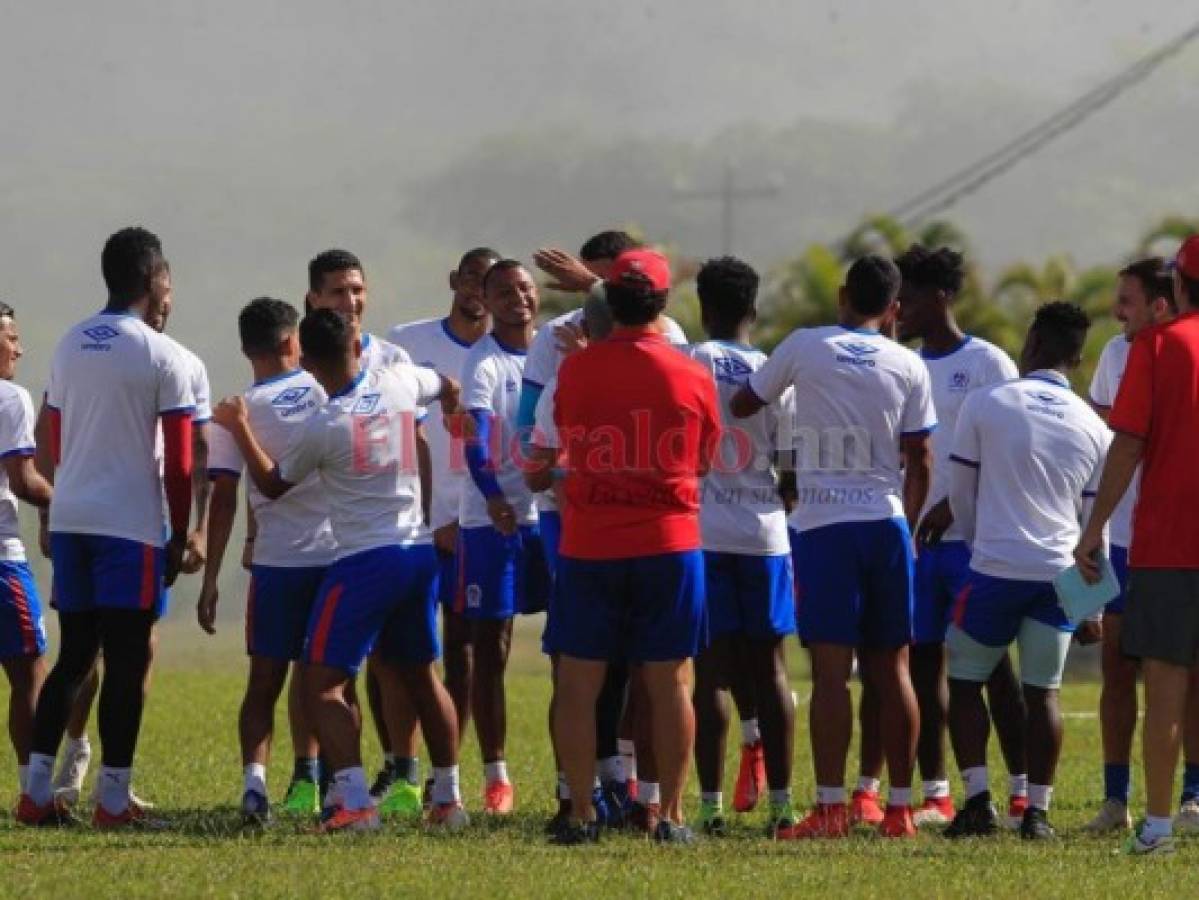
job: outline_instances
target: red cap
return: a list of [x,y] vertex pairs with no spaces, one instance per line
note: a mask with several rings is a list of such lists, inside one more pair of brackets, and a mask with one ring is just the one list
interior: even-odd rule
[[1199,280],[1199,233],[1185,239],[1177,254],[1175,262],[1177,269],[1190,280]]
[[649,283],[654,293],[665,293],[671,289],[671,274],[668,260],[659,252],[649,249],[635,249],[626,251],[617,256],[606,279],[608,283],[619,284],[628,279],[635,282],[643,279]]

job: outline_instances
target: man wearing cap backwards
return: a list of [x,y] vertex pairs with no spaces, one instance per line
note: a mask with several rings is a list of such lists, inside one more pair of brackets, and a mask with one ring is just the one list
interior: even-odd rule
[[1144,329],[1133,341],[1124,375],[1107,423],[1115,432],[1092,513],[1074,553],[1083,576],[1095,583],[1100,577],[1098,557],[1103,550],[1103,530],[1130,485],[1139,464],[1142,470],[1129,555],[1128,600],[1123,623],[1122,650],[1141,659],[1145,691],[1143,750],[1148,810],[1144,825],[1130,836],[1125,850],[1133,854],[1172,852],[1171,799],[1191,670],[1199,659],[1199,521],[1193,513],[1199,501],[1199,424],[1199,394],[1193,388],[1199,378],[1199,234],[1184,241],[1175,260],[1174,293],[1180,315],[1172,321]]
[[[624,659],[642,668],[653,722],[655,756],[661,787],[661,817],[654,838],[664,843],[691,843],[692,834],[682,823],[681,797],[694,739],[694,717],[689,697],[688,666],[707,636],[699,520],[699,478],[706,474],[721,428],[714,383],[701,366],[672,348],[654,324],[666,302],[670,284],[669,263],[656,251],[637,249],[619,255],[606,279],[605,292],[616,326],[609,338],[563,360],[551,405],[543,402],[532,466],[525,474],[531,489],[543,490],[564,470],[559,490],[563,525],[552,631],[552,648],[560,654],[554,716],[555,742],[571,793],[570,823],[556,832],[554,841],[566,844],[593,842],[599,836],[591,796],[595,757],[595,704],[611,660]],[[561,451],[562,469],[554,468]]]

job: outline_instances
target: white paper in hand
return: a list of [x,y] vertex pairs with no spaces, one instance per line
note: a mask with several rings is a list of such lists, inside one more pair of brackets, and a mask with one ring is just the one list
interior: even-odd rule
[[1103,608],[1105,604],[1115,599],[1120,591],[1120,585],[1114,570],[1106,555],[1100,555],[1099,560],[1101,579],[1094,584],[1086,583],[1077,566],[1073,566],[1059,574],[1053,581],[1061,605],[1070,621],[1076,625],[1084,620],[1091,618]]

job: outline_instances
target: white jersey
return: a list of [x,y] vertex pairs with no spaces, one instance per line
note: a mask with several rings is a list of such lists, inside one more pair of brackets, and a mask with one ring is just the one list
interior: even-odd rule
[[163,486],[154,450],[160,414],[175,411],[194,412],[191,372],[174,343],[130,314],[99,313],[72,327],[58,344],[52,360],[47,402],[61,413],[62,446],[49,522],[51,531],[103,535],[163,547]]
[[[491,435],[488,448],[495,467],[495,477],[506,499],[513,506],[518,524],[531,524],[537,521],[537,509],[517,462],[517,421],[523,369],[526,361],[526,353],[504,347],[489,333],[479,340],[468,352],[463,368],[461,405],[468,412],[484,412],[491,419]],[[491,525],[485,498],[468,474],[463,482],[459,521],[464,528]]]
[[[278,567],[321,567],[333,561],[336,547],[329,518],[329,508],[325,490],[318,475],[314,472],[278,499],[271,500],[263,496],[251,479],[247,488],[249,503],[257,523],[257,534],[253,547],[253,562],[258,565]],[[256,382],[244,392],[250,427],[260,445],[271,459],[280,460],[303,430],[305,422],[327,403],[324,391],[310,374],[302,370],[295,370]],[[210,429],[208,469],[210,474],[225,473],[241,476],[244,460],[233,438],[224,428],[214,427]]]
[[368,333],[363,333],[361,340],[361,348],[360,363],[363,369],[372,369],[383,368],[400,364],[412,364],[412,358],[406,350],[389,341],[379,338]]
[[[166,334],[162,334],[164,338],[171,343],[181,358],[190,384],[195,404],[192,420],[194,428],[207,423],[212,419],[211,393],[207,370],[202,360],[193,352]],[[164,462],[164,450],[161,426],[158,427],[155,439],[155,453],[161,475]],[[163,510],[164,522],[169,528],[169,508],[164,490],[163,499]]]
[[[435,529],[457,521],[460,507],[463,479],[467,477],[461,441],[452,440],[445,426],[440,404],[437,404],[424,424],[432,462],[432,496],[430,500],[430,526]],[[440,317],[397,326],[389,334],[390,341],[408,352],[418,365],[433,369],[444,376],[459,380],[471,345],[460,340],[449,329],[447,319]]]
[[[34,431],[35,416],[30,395],[24,388],[9,381],[0,381],[0,458],[19,456],[32,456],[35,450]],[[6,470],[0,465],[0,560],[18,562],[26,559],[24,546],[20,536],[18,513],[18,502],[10,487]]]
[[[1049,581],[1073,564],[1073,551],[1080,536],[1084,500],[1092,497],[1097,487],[1110,438],[1107,427],[1086,402],[1073,393],[1066,378],[1057,372],[1037,371],[1024,378],[972,393],[960,409],[952,453],[953,464],[977,468],[977,485],[972,526],[962,523],[967,532],[973,531],[971,568],[985,575],[1018,580]],[[971,498],[960,499],[956,488],[950,495],[955,514],[970,506]]]
[[[556,374],[565,355],[557,348],[557,339],[554,334],[555,329],[567,324],[581,327],[584,317],[583,309],[580,308],[560,315],[544,323],[539,329],[529,347],[523,379],[537,387],[544,387]],[[661,321],[665,327],[664,333],[670,343],[679,346],[685,346],[688,342],[686,335],[678,324],[668,317],[662,316]]]
[[[1110,409],[1114,404],[1128,359],[1131,342],[1122,335],[1116,335],[1105,345],[1096,367],[1090,387],[1090,400],[1094,405]],[[1131,546],[1132,534],[1132,519],[1140,482],[1140,467],[1138,466],[1134,480],[1115,509],[1109,523],[1110,544],[1127,549]]]
[[[949,459],[958,415],[963,402],[970,392],[1019,377],[1017,367],[1004,350],[978,337],[967,336],[957,348],[945,354],[930,354],[922,351],[921,356],[930,373],[932,395],[938,426],[932,435],[933,464],[931,484],[922,516],[934,505],[948,496],[951,473]],[[944,540],[961,540],[961,529],[953,524],[943,535]]]
[[322,491],[328,501],[337,559],[381,547],[429,543],[430,534],[424,522],[415,437],[418,409],[439,397],[442,382],[435,372],[424,367],[401,366],[364,370],[343,390],[307,419],[302,430],[278,463],[281,479],[298,486],[314,472],[319,473]]
[[711,372],[715,382],[722,416],[722,433],[719,451],[710,473],[704,478],[701,490],[700,520],[703,549],[718,552],[754,555],[780,555],[790,552],[785,510],[778,492],[773,462],[779,446],[780,418],[787,416],[787,434],[793,413],[792,390],[786,390],[779,401],[773,402],[751,417],[739,420],[733,418],[729,410],[732,397],[767,360],[766,354],[754,348],[713,339],[690,348],[689,355]]

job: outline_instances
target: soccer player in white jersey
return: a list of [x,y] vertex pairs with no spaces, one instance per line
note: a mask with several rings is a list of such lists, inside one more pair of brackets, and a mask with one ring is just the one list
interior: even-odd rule
[[[439,408],[424,423],[430,451],[432,479],[429,522],[439,566],[439,599],[444,619],[442,631],[445,684],[456,706],[459,736],[465,733],[470,716],[469,624],[463,615],[453,613],[453,600],[457,584],[458,519],[465,468],[460,430],[452,435]],[[407,351],[418,364],[459,379],[469,349],[490,330],[490,317],[482,300],[481,287],[484,274],[502,255],[488,247],[476,247],[466,252],[448,278],[452,299],[448,316],[395,326],[388,335],[391,342]],[[420,812],[419,762],[416,756],[416,716],[410,702],[393,704],[400,720],[388,728],[394,758],[390,773],[395,782],[380,803],[380,813],[412,814]]]
[[344,694],[370,649],[378,643],[378,664],[395,669],[415,703],[435,770],[430,822],[457,828],[466,822],[458,791],[456,722],[452,702],[437,677],[436,591],[437,569],[421,498],[422,465],[415,450],[418,411],[438,399],[456,409],[457,384],[427,368],[411,366],[361,369],[361,346],[355,326],[336,311],[316,310],[300,323],[302,362],[328,394],[328,403],[307,419],[302,430],[276,464],[251,431],[245,399],[238,397],[223,402],[214,415],[218,423],[230,429],[253,480],[267,498],[281,498],[316,472],[328,502],[336,552],[309,617],[304,643],[304,687],[323,751],[334,767],[334,806],[321,831],[376,829],[380,822],[361,766],[359,723]]
[[[336,549],[320,478],[314,473],[278,500],[268,500],[251,480],[247,494],[257,522],[250,585],[246,603],[246,648],[250,661],[249,676],[238,719],[244,778],[241,808],[245,824],[263,825],[270,819],[266,775],[272,741],[275,706],[292,666],[301,658],[308,621],[319,588]],[[284,301],[263,297],[250,302],[238,315],[240,345],[252,368],[253,382],[243,395],[250,425],[268,456],[280,459],[309,419],[327,400],[324,390],[311,374],[301,369],[296,310]],[[208,463],[213,492],[203,583],[197,606],[198,622],[209,635],[215,632],[220,573],[238,505],[238,485],[245,463],[228,430],[213,428]],[[314,814],[319,810],[319,775],[315,735],[306,721],[292,722],[295,767],[283,808],[287,812]]]
[[749,331],[756,317],[757,273],[738,258],[726,257],[706,262],[696,279],[703,325],[710,339],[689,349],[689,354],[713,373],[725,425],[720,451],[702,485],[700,514],[707,596],[710,644],[695,660],[696,760],[701,792],[700,825],[707,834],[727,834],[721,793],[729,715],[727,692],[738,679],[750,682],[742,692],[755,698],[769,792],[768,835],[794,827],[790,788],[794,737],[794,704],[787,678],[784,640],[795,631],[794,581],[785,513],[773,466],[782,435],[789,435],[793,390],[749,418],[735,423],[727,409],[730,400],[768,357],[748,344]]
[[[58,345],[52,362],[47,405],[57,489],[49,519],[55,599],[63,635],[59,658],[39,697],[28,783],[17,814],[20,822],[37,825],[63,819],[63,811],[53,798],[52,767],[75,693],[102,649],[106,660],[99,712],[103,737],[101,787],[92,823],[101,828],[117,827],[141,821],[144,813],[129,804],[129,780],[141,719],[154,623],[161,611],[165,590],[179,572],[186,547],[192,497],[191,422],[194,400],[187,368],[172,344],[145,324],[153,279],[164,267],[160,241],[145,229],[129,228],[114,234],[105,245],[101,264],[110,297],[104,310],[70,329]],[[163,488],[169,509],[170,535],[163,546]],[[164,449],[161,473],[154,451],[160,422]]]
[[28,391],[13,382],[17,362],[23,353],[12,307],[0,301],[0,483],[0,662],[9,683],[8,729],[17,763],[19,791],[24,792],[32,737],[36,701],[46,673],[43,655],[47,646],[41,602],[33,574],[27,562],[21,537],[17,511],[18,498],[41,508],[49,505],[53,489],[34,467],[34,411]]
[[[1102,683],[1099,712],[1103,749],[1104,801],[1100,810],[1085,828],[1092,833],[1106,833],[1132,828],[1128,805],[1131,792],[1130,753],[1138,715],[1137,687],[1138,661],[1121,653],[1120,645],[1128,574],[1128,552],[1132,536],[1132,517],[1137,493],[1135,486],[1124,495],[1109,524],[1110,559],[1121,586],[1121,595],[1106,605],[1103,616],[1101,665]],[[1171,274],[1162,259],[1154,257],[1136,262],[1120,270],[1113,313],[1123,330],[1105,345],[1092,378],[1089,394],[1092,407],[1106,421],[1119,388],[1133,338],[1147,327],[1171,320],[1176,313]],[[1194,827],[1199,821],[1199,741],[1195,740],[1199,723],[1199,711],[1192,709],[1185,722],[1186,763],[1179,825],[1189,820]],[[1199,692],[1192,692],[1192,703],[1199,702]]]
[[950,693],[949,722],[953,746],[968,799],[944,834],[951,838],[991,834],[997,829],[997,817],[989,795],[986,756],[989,722],[981,690],[1012,643],[1017,642],[1026,709],[1029,801],[1019,832],[1024,839],[1045,840],[1055,836],[1047,817],[1062,740],[1062,720],[1057,700],[1073,627],[1059,603],[1052,580],[1073,564],[1073,551],[1096,490],[1110,438],[1103,421],[1070,388],[1068,374],[1078,367],[1090,322],[1079,306],[1063,302],[1051,302],[1038,309],[1020,357],[1021,378],[971,393],[959,412],[951,455],[950,503],[954,519],[971,548],[970,572],[953,605],[947,636]]
[[[980,338],[963,333],[952,310],[964,280],[963,256],[947,248],[931,249],[916,244],[895,259],[902,276],[897,336],[903,342],[919,341],[921,357],[929,371],[938,427],[932,436],[933,470],[931,487],[915,534],[917,546],[912,646],[909,652],[912,680],[922,716],[916,759],[923,778],[923,803],[912,816],[917,826],[949,824],[955,812],[945,765],[945,732],[948,697],[944,643],[950,605],[968,574],[969,549],[953,522],[947,499],[951,470],[949,456],[957,415],[966,397],[973,391],[1017,377],[1017,368],[1004,350]],[[989,707],[1010,774],[1009,822],[1018,827],[1026,807],[1027,787],[1023,728],[1024,712],[1019,683],[1005,654],[988,683]],[[881,748],[874,754],[881,764]]]
[[506,764],[506,699],[504,682],[514,615],[545,611],[549,590],[549,575],[538,527],[536,504],[522,474],[517,418],[521,380],[539,302],[536,283],[520,262],[509,259],[494,263],[483,279],[483,297],[492,318],[492,331],[471,347],[462,370],[462,407],[467,412],[465,454],[470,477],[463,485],[460,513],[459,576],[453,610],[470,620],[472,653],[471,698],[476,731],[485,772],[484,811],[504,815],[513,810],[514,795]]
[[908,647],[911,637],[913,563],[910,531],[925,503],[930,477],[930,434],[936,425],[928,371],[917,355],[879,333],[890,328],[897,311],[900,275],[892,261],[869,255],[851,265],[839,301],[840,325],[797,330],[780,344],[731,401],[733,415],[746,418],[794,386],[796,411],[794,433],[799,501],[790,519],[797,592],[797,626],[812,655],[811,736],[817,783],[817,808],[793,828],[777,830],[778,838],[846,837],[850,827],[844,782],[853,715],[849,687],[855,648],[859,648],[864,677],[877,692],[882,713],[881,727],[891,792],[879,832],[886,837],[914,836],[911,808],[911,781],[918,727],[918,711],[908,671]]

